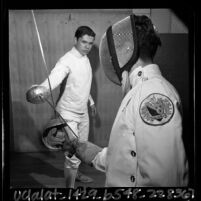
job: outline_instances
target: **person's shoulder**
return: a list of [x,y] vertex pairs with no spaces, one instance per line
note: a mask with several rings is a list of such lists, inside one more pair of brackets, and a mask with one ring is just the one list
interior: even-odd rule
[[58,63],[59,63],[65,66],[69,66],[68,67],[72,64],[73,60],[73,55],[69,52],[71,51],[68,51],[61,57],[60,58],[58,61]]
[[150,94],[148,93],[155,93],[159,92],[164,93],[168,93],[169,89],[169,88],[171,85],[165,78],[161,77],[156,77],[149,79],[145,81],[143,81],[141,88],[142,88],[142,92],[146,94],[146,93]]
[[151,97],[158,97],[165,98],[167,97],[173,100],[174,99],[178,99],[178,95],[175,89],[172,84],[169,83],[165,78],[161,77],[154,77],[156,78],[149,79],[143,82],[138,88],[137,92],[137,96],[139,101],[142,101],[148,98],[148,99]]
[[138,101],[139,99],[138,105],[138,109],[140,116],[144,123],[155,126],[158,125],[163,125],[170,121],[174,114],[175,108],[175,103],[179,100],[174,90],[165,79],[155,78],[151,80],[144,83],[141,90],[138,94],[139,94]]
[[71,58],[72,56],[71,51],[70,50],[66,52],[60,59],[61,60],[67,60]]

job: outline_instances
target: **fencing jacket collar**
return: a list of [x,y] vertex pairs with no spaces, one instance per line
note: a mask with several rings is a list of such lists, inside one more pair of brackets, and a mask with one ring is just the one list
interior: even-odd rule
[[140,66],[133,70],[133,71],[129,76],[130,81],[131,85],[132,89],[133,88],[137,85],[139,81],[143,81],[147,80],[152,77],[156,75],[161,75],[161,72],[158,65],[154,64],[150,64],[145,66],[144,67]]
[[70,52],[75,56],[78,58],[86,58],[86,55],[83,56],[77,49],[75,46],[73,46]]

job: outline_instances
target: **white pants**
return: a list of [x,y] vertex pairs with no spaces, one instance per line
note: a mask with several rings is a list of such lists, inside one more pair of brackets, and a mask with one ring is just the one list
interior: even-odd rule
[[[68,125],[78,137],[80,139],[78,140],[84,141],[88,141],[89,131],[89,116],[87,111],[84,115],[80,116],[79,121],[67,120],[66,120]],[[64,153],[65,157],[65,161],[64,163],[68,162],[67,161],[67,153]]]

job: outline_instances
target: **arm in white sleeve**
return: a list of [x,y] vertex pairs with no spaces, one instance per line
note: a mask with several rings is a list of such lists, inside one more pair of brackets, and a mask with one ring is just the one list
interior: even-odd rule
[[91,95],[90,93],[89,98],[90,106],[95,104]]
[[98,170],[104,172],[106,171],[106,164],[107,150],[108,148],[106,147],[104,148],[103,148],[101,152],[98,153],[95,157],[92,162],[93,166]]
[[[63,62],[59,60],[56,65],[51,72],[49,76],[49,79],[51,87],[52,90],[56,88],[56,87],[60,85],[63,80],[70,72],[70,71],[69,67],[68,67],[62,63]],[[49,88],[49,83],[47,78],[43,83],[40,84],[40,86],[43,86],[47,88],[48,90]]]
[[[188,164],[186,158],[184,146],[182,140],[182,121],[177,102],[173,97],[171,100],[167,97],[172,95],[164,96],[162,89],[158,94],[152,92],[153,97],[149,95],[151,90],[154,92],[154,89],[149,88],[145,91],[141,92],[141,94],[148,94],[147,96],[143,97],[140,102],[140,106],[138,111],[136,111],[136,120],[135,133],[137,145],[138,165],[139,169],[138,180],[138,186],[173,186],[186,186],[188,182]],[[154,117],[154,115],[150,116],[147,109],[148,107],[148,103],[159,107],[160,105],[165,110],[160,109],[167,115],[162,116],[159,120],[155,118],[154,120],[148,117]],[[152,110],[157,111],[156,108]]]

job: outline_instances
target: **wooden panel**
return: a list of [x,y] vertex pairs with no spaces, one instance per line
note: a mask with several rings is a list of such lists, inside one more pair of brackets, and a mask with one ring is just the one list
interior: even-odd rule
[[184,23],[185,22],[182,22],[173,12],[171,15],[171,33],[188,33],[188,29]]
[[151,16],[150,16],[159,33],[170,33],[171,31],[171,13],[169,9],[151,9]]
[[161,34],[162,46],[159,50],[156,56],[155,60],[160,66],[160,68],[165,78],[171,82],[179,93],[182,102],[183,112],[183,138],[189,163],[190,174],[189,178],[191,184],[193,184],[194,170],[194,162],[195,164],[194,157],[194,145],[195,147],[194,140],[195,139],[194,132],[194,123],[193,92],[193,66],[188,65],[192,63],[193,55],[189,50],[189,38],[188,34]]
[[136,15],[145,15],[149,17],[150,17],[151,13],[151,9],[132,9],[132,12]]
[[161,66],[161,70],[164,75],[166,78],[168,80],[173,84],[178,91],[181,97],[183,104],[184,110],[188,111],[189,107],[189,88],[190,74],[191,76],[189,69],[189,54],[188,39],[188,35],[186,34],[160,34],[162,45],[159,49],[155,58],[155,62],[159,64]]
[[[37,42],[36,37],[34,37],[34,31],[31,19],[31,14],[27,12],[21,12],[18,11],[14,12],[9,12],[9,60],[11,89],[12,105],[13,118],[14,130],[14,149],[17,150],[28,150],[26,151],[38,150],[38,146],[40,148],[40,142],[38,138],[40,129],[42,125],[41,123],[46,115],[47,107],[41,106],[37,107],[26,102],[25,95],[26,90],[31,85],[40,81],[40,80],[45,78],[45,74],[42,68],[42,61]],[[38,122],[37,126],[35,125],[34,118],[38,118]],[[40,115],[36,117],[31,115],[35,113]]]

